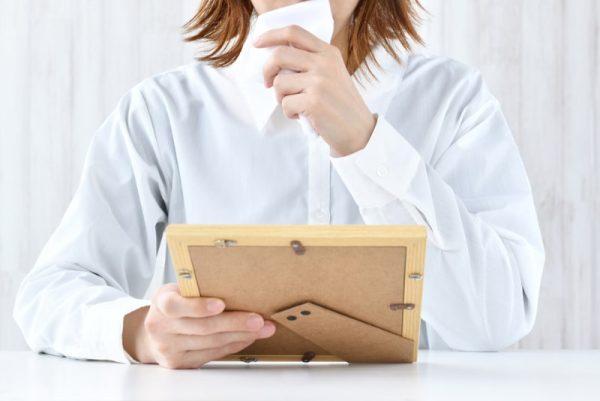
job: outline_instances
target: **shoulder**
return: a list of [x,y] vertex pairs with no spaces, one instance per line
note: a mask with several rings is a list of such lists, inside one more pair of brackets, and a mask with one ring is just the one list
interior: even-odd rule
[[206,63],[196,61],[169,70],[158,73],[145,79],[132,88],[132,92],[138,92],[150,98],[157,97],[162,97],[162,100],[176,100],[183,97],[187,99],[205,92],[206,88],[211,88],[216,84],[219,79],[223,79],[223,73],[218,69],[212,67]]
[[164,140],[171,131],[172,123],[179,121],[185,121],[190,115],[192,110],[197,110],[202,107],[202,103],[206,98],[207,88],[215,87],[209,83],[217,78],[220,72],[200,62],[194,62],[155,74],[141,81],[122,94],[112,112],[103,125],[107,125],[111,128],[117,126],[126,128],[127,135],[140,140],[157,141]]
[[439,113],[453,117],[459,122],[463,122],[464,118],[471,115],[479,114],[483,111],[495,112],[500,108],[500,104],[486,83],[482,72],[476,67],[448,57],[423,53],[417,53],[407,56],[404,74],[401,83],[401,90],[418,95],[414,97],[421,99],[423,103]]
[[175,100],[190,93],[194,93],[192,87],[203,81],[203,67],[197,63],[190,63],[162,72],[153,75],[144,79],[128,89],[121,95],[116,107],[116,111],[123,111],[133,109],[145,108],[154,103],[163,102],[170,98]]
[[479,69],[455,59],[449,57],[422,52],[406,55],[406,67],[404,76],[411,79],[420,78],[432,79],[438,82],[450,84],[468,81],[473,81],[481,79],[481,73]]
[[457,96],[461,95],[466,96],[472,96],[479,92],[487,92],[487,88],[481,71],[477,68],[452,58],[426,53],[416,53],[407,56],[404,75],[402,80],[405,85],[410,85],[419,86],[426,85],[428,91],[435,93],[436,96]]
[[[157,130],[170,127],[173,122],[182,121],[187,121],[191,114],[198,118],[200,110],[207,110],[221,103],[224,96],[231,91],[229,79],[225,70],[213,67],[206,63],[197,61],[158,73],[143,80],[128,90],[122,98],[119,107],[142,111],[150,117]],[[193,109],[196,113],[190,113]]]

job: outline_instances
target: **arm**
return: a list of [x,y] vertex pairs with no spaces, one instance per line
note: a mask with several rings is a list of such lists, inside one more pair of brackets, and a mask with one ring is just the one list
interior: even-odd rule
[[421,224],[427,226],[428,236],[422,316],[428,327],[437,333],[448,347],[461,350],[494,350],[508,346],[529,332],[535,320],[541,277],[545,256],[529,182],[517,148],[499,105],[476,73],[461,96],[465,103],[456,127],[444,127],[440,131],[457,133],[451,141],[438,141],[432,159],[428,162],[384,117],[379,116],[374,130],[365,148],[348,156],[331,158],[333,165],[358,205],[366,224]]
[[87,155],[81,182],[60,224],[44,248],[34,267],[22,283],[16,298],[14,316],[31,348],[36,351],[85,359],[104,359],[125,362],[129,361],[122,347],[122,331],[123,317],[130,312],[148,304],[142,297],[153,275],[156,254],[166,220],[168,181],[157,155],[158,144],[141,90],[136,88],[122,98],[117,108],[104,123],[95,135]]
[[60,225],[44,249],[34,268],[25,279],[18,293],[14,314],[30,347],[36,351],[85,359],[98,359],[129,362],[157,363],[168,368],[197,368],[210,361],[242,350],[256,340],[269,337],[275,333],[275,325],[252,312],[226,311],[223,301],[199,297],[191,299],[180,296],[176,283],[160,286],[150,300],[142,299],[153,276],[156,256],[167,219],[169,184],[173,175],[167,163],[161,163],[158,154],[169,147],[155,136],[151,118],[141,91],[136,88],[124,98],[96,135],[88,154],[81,183]]

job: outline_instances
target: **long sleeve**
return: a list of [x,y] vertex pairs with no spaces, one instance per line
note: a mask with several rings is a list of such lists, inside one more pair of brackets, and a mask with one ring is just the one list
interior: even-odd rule
[[34,267],[24,280],[17,294],[14,316],[22,331],[29,346],[36,351],[77,358],[131,362],[122,347],[122,331],[123,317],[130,312],[150,303],[142,298],[154,273],[156,254],[166,221],[167,177],[164,176],[152,123],[141,89],[136,87],[123,97],[115,111],[111,114],[95,134],[87,154],[82,177],[73,199],[59,225],[44,248]]
[[435,139],[433,152],[420,152],[383,115],[378,115],[376,126],[366,147],[348,156],[330,158],[334,167],[354,199],[366,224],[421,224],[426,226],[428,233],[422,316],[428,330],[434,333],[428,342],[431,348],[450,348],[460,350],[496,350],[511,345],[530,331],[535,319],[545,254],[528,179],[516,145],[497,101],[491,94],[478,73],[470,72],[457,91],[451,103],[462,106],[454,119],[444,115],[441,132],[446,134]]

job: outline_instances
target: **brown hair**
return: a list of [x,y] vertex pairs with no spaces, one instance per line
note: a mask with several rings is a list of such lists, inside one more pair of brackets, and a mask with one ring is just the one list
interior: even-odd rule
[[[348,49],[347,68],[352,75],[367,57],[374,60],[377,66],[377,61],[373,56],[373,49],[379,44],[400,63],[400,59],[390,42],[397,39],[405,50],[410,51],[412,47],[411,41],[422,45],[423,41],[416,29],[420,21],[418,11],[424,9],[418,0],[360,0],[353,13],[348,33]],[[201,0],[200,6],[195,16],[183,26],[187,42],[206,41],[212,44],[207,54],[198,57],[199,60],[207,62],[216,67],[224,67],[230,65],[237,59],[249,32],[252,14],[255,13],[251,0]],[[367,70],[373,75],[368,65]]]

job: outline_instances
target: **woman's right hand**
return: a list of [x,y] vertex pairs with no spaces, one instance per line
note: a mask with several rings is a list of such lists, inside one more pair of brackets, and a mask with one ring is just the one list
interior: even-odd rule
[[125,349],[131,357],[142,363],[155,363],[168,368],[198,368],[206,363],[240,351],[259,339],[268,338],[274,334],[275,326],[273,322],[264,320],[258,313],[235,311],[224,312],[225,305],[222,300],[214,298],[186,298],[181,296],[176,284],[165,284],[155,293],[150,306],[139,309],[128,314],[124,317],[123,344]]

